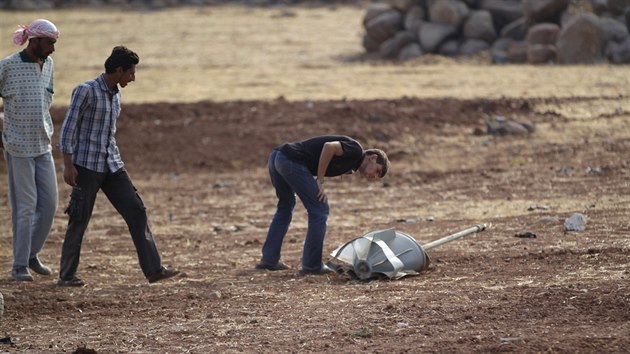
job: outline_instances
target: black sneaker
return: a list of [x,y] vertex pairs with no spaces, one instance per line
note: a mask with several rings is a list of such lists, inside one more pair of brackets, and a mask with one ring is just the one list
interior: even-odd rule
[[166,279],[170,278],[179,274],[180,273],[178,270],[170,268],[162,267],[158,272],[150,273],[147,276],[149,283],[153,283]]
[[12,276],[15,280],[20,281],[32,281],[34,280],[27,267],[20,267],[12,270]]
[[34,257],[29,259],[29,268],[32,270],[36,273],[42,275],[51,275],[52,273],[52,269],[47,266],[41,263],[37,256]]
[[60,279],[57,282],[57,286],[64,287],[81,287],[85,286],[85,284],[80,278],[74,277],[68,280]]
[[278,271],[290,269],[290,267],[281,261],[274,265],[272,265],[264,263],[260,263],[255,266],[255,269],[260,270]]
[[314,270],[310,270],[302,268],[299,271],[299,275],[303,276],[310,275],[325,275],[335,273],[334,271],[327,266],[323,264],[322,263],[322,267],[319,269]]

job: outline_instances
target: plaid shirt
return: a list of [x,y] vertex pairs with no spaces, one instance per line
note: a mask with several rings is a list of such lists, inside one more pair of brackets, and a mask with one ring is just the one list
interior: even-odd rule
[[9,56],[0,61],[0,95],[3,99],[4,107],[4,117],[2,137],[5,150],[15,157],[35,157],[51,151],[51,142],[54,128],[49,109],[52,103],[54,89],[53,85],[54,65],[51,56],[46,59],[41,70],[38,63],[34,62],[23,51]]
[[63,154],[72,154],[74,164],[96,172],[115,172],[124,166],[115,140],[116,122],[121,110],[121,98],[118,86],[113,92],[109,90],[104,79],[103,73],[98,78],[88,81],[77,86],[73,91],[70,105],[62,126],[59,147]]

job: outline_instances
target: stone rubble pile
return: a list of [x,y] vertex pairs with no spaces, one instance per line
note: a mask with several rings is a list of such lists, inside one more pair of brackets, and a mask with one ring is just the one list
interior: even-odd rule
[[630,0],[387,0],[370,4],[363,19],[364,34],[363,46],[367,52],[376,54],[383,59],[410,60],[429,53],[450,56],[467,56],[489,50],[494,63],[523,63],[538,64],[549,63],[572,64],[589,64],[607,62],[617,64],[630,63]]
[[[384,59],[410,60],[429,53],[450,56],[466,56],[489,51],[494,63],[523,63],[538,64],[549,63],[572,64],[587,64],[607,62],[618,64],[630,63],[630,0],[382,0],[370,4],[363,19],[364,34],[363,46],[367,52],[375,54]],[[157,9],[181,6],[199,6],[232,3],[259,6],[308,2],[310,0],[0,0],[0,10],[48,10],[79,7],[103,7]]]

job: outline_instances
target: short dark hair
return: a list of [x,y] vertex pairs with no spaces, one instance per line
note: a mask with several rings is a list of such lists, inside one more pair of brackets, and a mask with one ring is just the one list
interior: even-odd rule
[[365,150],[365,155],[376,155],[377,157],[376,161],[379,165],[383,166],[379,177],[381,178],[385,176],[387,173],[389,169],[390,163],[388,158],[386,154],[383,150],[377,149],[369,149]]
[[118,67],[122,67],[123,71],[129,70],[133,65],[137,65],[139,62],[139,56],[134,52],[124,46],[117,46],[113,48],[110,56],[107,59],[104,64],[106,73],[110,74],[115,72]]

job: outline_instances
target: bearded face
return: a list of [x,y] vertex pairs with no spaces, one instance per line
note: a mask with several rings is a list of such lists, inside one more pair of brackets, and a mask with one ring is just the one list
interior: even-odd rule
[[51,54],[55,51],[55,47],[56,39],[50,38],[34,38],[33,40],[34,42],[33,53],[40,59],[44,60]]

